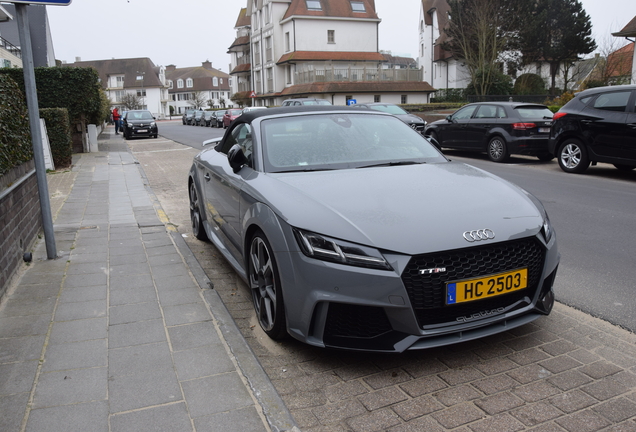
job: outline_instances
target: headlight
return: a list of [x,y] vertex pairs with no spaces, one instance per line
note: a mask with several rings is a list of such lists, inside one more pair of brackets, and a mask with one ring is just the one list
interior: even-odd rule
[[329,238],[315,233],[309,232],[294,228],[294,233],[302,251],[307,256],[316,259],[354,266],[378,269],[383,270],[392,270],[392,268],[378,250],[339,240]]
[[542,232],[542,233],[545,239],[546,243],[549,243],[553,234],[553,230],[548,216],[546,212],[545,215],[543,223]]
[[156,122],[151,122],[150,125],[150,127],[155,127],[156,126]]

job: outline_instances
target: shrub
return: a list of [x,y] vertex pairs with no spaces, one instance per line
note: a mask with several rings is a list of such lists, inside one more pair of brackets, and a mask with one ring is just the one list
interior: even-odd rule
[[70,166],[72,163],[72,143],[71,132],[69,126],[69,122],[68,111],[64,108],[47,108],[40,110],[40,117],[45,120],[53,161],[56,169]]
[[514,94],[519,95],[541,95],[546,94],[545,82],[539,75],[531,73],[527,73],[519,76],[516,80],[514,86]]
[[24,97],[17,84],[13,79],[6,75],[0,74],[0,175],[4,174],[12,168],[33,159],[33,151],[27,109]]

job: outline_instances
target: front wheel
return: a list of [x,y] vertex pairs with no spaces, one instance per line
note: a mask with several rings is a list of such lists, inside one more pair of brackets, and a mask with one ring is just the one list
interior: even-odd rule
[[189,189],[190,212],[192,231],[194,236],[198,239],[204,241],[208,240],[208,238],[203,225],[200,207],[197,190],[194,182],[191,182]]
[[262,329],[271,339],[280,339],[286,335],[286,324],[283,297],[276,262],[270,245],[263,232],[259,230],[254,234],[249,248],[248,261],[249,282],[257,318]]
[[503,137],[498,136],[494,136],[490,141],[487,148],[487,152],[489,159],[493,161],[498,163],[503,162],[507,160],[509,156],[508,150],[506,142]]
[[587,169],[590,163],[585,147],[581,143],[581,142],[575,139],[568,139],[560,146],[558,154],[558,162],[562,170],[568,173],[582,173]]

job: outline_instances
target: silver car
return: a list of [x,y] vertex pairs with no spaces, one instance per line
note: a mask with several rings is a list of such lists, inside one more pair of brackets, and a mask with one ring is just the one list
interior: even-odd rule
[[447,345],[507,331],[550,313],[554,302],[553,285],[559,261],[556,238],[544,208],[533,195],[485,171],[446,159],[430,142],[391,114],[341,107],[299,107],[262,110],[240,116],[222,138],[212,140],[195,158],[189,176],[190,209],[193,233],[200,240],[210,239],[250,287],[257,318],[264,331],[273,339],[289,335],[313,346],[388,352],[398,352]]

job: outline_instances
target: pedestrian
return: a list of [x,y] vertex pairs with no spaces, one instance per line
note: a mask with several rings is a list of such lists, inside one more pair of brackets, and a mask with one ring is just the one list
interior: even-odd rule
[[121,127],[120,121],[121,117],[120,115],[117,107],[115,107],[112,112],[113,119],[115,124],[115,128],[116,134],[119,134],[119,131]]

